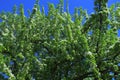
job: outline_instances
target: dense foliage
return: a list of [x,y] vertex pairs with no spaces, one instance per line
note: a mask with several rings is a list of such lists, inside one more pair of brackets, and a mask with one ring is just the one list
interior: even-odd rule
[[24,14],[24,10],[21,4],[20,9],[18,14],[16,6],[13,8],[13,13],[8,12],[4,12],[0,13],[0,20],[1,18],[0,27],[0,72],[3,74],[0,74],[0,80],[5,80],[2,75],[5,74],[10,77],[5,79],[14,80],[34,80],[32,79],[39,80],[110,80],[114,77],[116,80],[120,80],[120,66],[118,65],[120,62],[120,41],[117,35],[117,31],[120,27],[120,6],[118,3],[108,8],[107,5],[108,0],[95,0],[94,4],[94,8],[95,12],[92,14],[88,15],[86,11],[81,8],[75,8],[75,15],[70,15],[67,3],[66,11],[64,11],[64,5],[63,0],[60,0],[60,3],[56,7],[52,4],[49,4],[49,10],[47,14],[45,14],[44,7],[40,8],[37,0],[32,11],[28,13],[31,15],[27,18]]

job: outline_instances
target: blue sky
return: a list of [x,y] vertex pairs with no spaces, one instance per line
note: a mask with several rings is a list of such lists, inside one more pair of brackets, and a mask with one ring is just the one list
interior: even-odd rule
[[[17,5],[18,8],[20,4],[23,4],[24,6],[25,11],[25,15],[28,15],[27,11],[28,9],[32,10],[33,6],[34,6],[35,0],[0,0],[0,12],[4,11],[8,11],[11,12],[14,5]],[[69,11],[72,15],[74,13],[74,9],[77,7],[83,7],[81,8],[86,9],[89,14],[93,12],[94,10],[93,11],[94,3],[95,0],[68,0],[69,4]],[[59,0],[40,0],[40,7],[44,6],[45,10],[46,13],[48,10],[48,3],[54,3],[55,5],[59,3]],[[108,1],[108,5],[109,7],[112,3],[113,4],[117,2],[120,2],[120,0],[108,0],[109,2]],[[120,38],[120,29],[117,31],[119,32],[118,35]],[[66,5],[66,0],[64,0],[64,1]]]
[[[30,1],[26,0],[0,0],[0,12],[4,11],[8,11],[11,12],[14,5],[17,5],[18,8],[20,4],[23,4],[24,6],[25,11],[25,15],[28,15],[27,11],[28,9],[32,10],[33,6],[34,6],[35,0],[28,0]],[[89,14],[93,12],[94,10],[93,11],[94,3],[95,0],[68,0],[69,4],[69,11],[72,15],[74,13],[74,9],[77,7],[83,7],[81,8],[86,9]],[[48,3],[54,3],[55,5],[59,3],[59,0],[40,0],[40,7],[44,6],[45,10],[46,13],[48,10]],[[109,7],[112,3],[113,4],[117,2],[120,2],[120,0],[108,0],[109,2],[108,1],[108,5]],[[120,29],[117,31],[119,32],[118,35],[120,38]],[[66,4],[66,0],[64,0],[65,5]]]
[[[5,11],[10,11],[11,12],[14,5],[17,5],[18,8],[20,4],[23,4],[24,6],[25,15],[28,15],[27,11],[28,9],[32,10],[33,6],[34,6],[35,0],[0,0],[0,12]],[[96,0],[68,0],[69,4],[69,11],[72,15],[74,13],[74,9],[77,7],[83,7],[81,8],[86,9],[89,14],[93,12],[94,10],[93,11],[94,5],[94,1]],[[48,3],[54,3],[55,5],[59,3],[59,0],[40,0],[40,7],[44,6],[45,10],[46,13],[48,10]],[[120,0],[108,0],[109,2],[108,1],[108,5],[109,7],[112,3],[113,4],[117,2],[120,2]],[[119,32],[118,35],[120,38],[120,30],[117,32]],[[64,0],[65,5],[66,4],[66,0]]]
[[[35,2],[35,0],[0,0],[0,12],[3,11],[12,11],[13,6],[16,5],[19,7],[20,4],[23,4],[25,9],[25,13],[27,16],[27,10],[30,9],[31,11]],[[77,7],[82,7],[84,9],[88,10],[89,15],[92,11],[93,13],[94,0],[68,0],[69,2],[69,8],[71,15],[74,11],[74,8]],[[46,11],[47,11],[48,7],[47,3],[48,5],[48,2],[56,4],[55,5],[60,2],[58,1],[60,0],[40,0],[40,6],[44,6]],[[111,4],[116,2],[120,2],[120,0],[109,0],[108,6],[109,5],[110,7]],[[65,1],[67,0],[63,0]]]

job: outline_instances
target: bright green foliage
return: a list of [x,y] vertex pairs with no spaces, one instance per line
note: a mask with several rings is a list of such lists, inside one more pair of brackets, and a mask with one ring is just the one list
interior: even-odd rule
[[[2,20],[0,23],[0,72],[2,72],[9,76],[9,80],[33,80],[33,78],[36,80],[111,80],[113,76],[116,80],[120,80],[120,66],[117,65],[120,63],[120,41],[117,35],[117,31],[120,27],[120,4],[112,5],[109,9],[107,6],[107,0],[95,0],[94,5],[95,5],[94,9],[96,13],[88,15],[86,11],[81,8],[75,8],[75,14],[70,15],[67,3],[67,7],[66,12],[64,10],[64,5],[63,0],[60,1],[56,8],[53,4],[49,4],[49,10],[47,14],[45,14],[44,7],[41,11],[38,3],[39,1],[37,0],[32,11],[28,13],[31,15],[27,18],[24,14],[24,9],[22,5],[20,6],[18,15],[16,9],[17,11],[16,5],[13,9],[13,13],[6,12],[0,13],[0,19]],[[2,76],[0,74],[0,80],[4,80]],[[110,74],[111,71],[115,74]],[[90,31],[93,34],[89,34]]]

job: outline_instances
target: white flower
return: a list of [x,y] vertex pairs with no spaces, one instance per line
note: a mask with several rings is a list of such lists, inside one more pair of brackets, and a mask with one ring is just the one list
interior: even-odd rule
[[88,55],[92,55],[93,54],[89,51],[84,54]]

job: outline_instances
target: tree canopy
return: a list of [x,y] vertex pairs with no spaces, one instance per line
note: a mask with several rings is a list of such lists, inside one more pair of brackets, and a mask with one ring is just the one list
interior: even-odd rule
[[39,7],[39,2],[40,1],[36,0],[36,2],[32,11],[32,12],[28,11],[30,16],[25,16],[24,11],[23,5],[20,5],[18,12],[15,5],[12,12],[4,12],[0,13],[0,21],[1,19],[0,26],[0,72],[1,72],[0,76],[0,80],[5,80],[5,79],[2,74],[4,74],[8,76],[7,80],[34,80],[32,79],[39,80],[110,80],[115,77],[115,80],[119,80],[120,78],[120,40],[118,36],[117,37],[117,32],[120,27],[120,4],[118,3],[114,4],[109,7],[107,5],[108,0],[94,0],[94,13],[90,14],[87,14],[87,11],[80,8],[75,8],[75,13],[70,15],[68,3],[65,11],[63,0],[60,0],[59,4],[55,7],[54,4],[49,4],[49,10],[47,14],[45,14],[44,7]]

